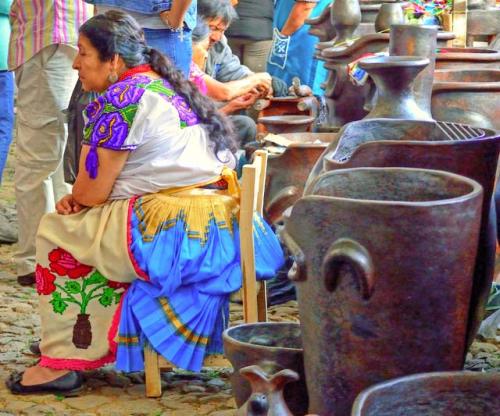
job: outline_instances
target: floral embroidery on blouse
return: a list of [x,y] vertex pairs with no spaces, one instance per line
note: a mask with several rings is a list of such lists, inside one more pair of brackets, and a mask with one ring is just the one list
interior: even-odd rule
[[169,83],[163,79],[153,80],[149,85],[145,87],[147,90],[156,92],[175,107],[179,114],[181,128],[198,124],[199,120],[198,116],[192,110],[184,98],[176,94]]
[[154,80],[142,74],[137,74],[123,81],[114,84],[100,96],[86,107],[85,113],[87,120],[84,130],[84,143],[91,146],[85,162],[86,169],[92,179],[97,177],[98,165],[97,147],[101,147],[114,150],[135,150],[138,144],[125,144],[135,117],[139,103],[145,91],[157,93],[164,99],[175,107],[178,112],[181,128],[198,124],[199,120],[184,98],[176,94],[169,83],[163,79]]

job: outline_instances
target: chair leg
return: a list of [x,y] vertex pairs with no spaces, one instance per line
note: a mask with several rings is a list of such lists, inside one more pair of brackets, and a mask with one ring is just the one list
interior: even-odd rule
[[149,344],[144,347],[145,375],[146,397],[160,397],[162,393],[161,386],[160,368],[159,363],[159,358],[157,353]]
[[267,322],[267,291],[266,282],[264,281],[260,281],[260,290],[258,291],[257,298],[257,305],[258,321],[261,322]]

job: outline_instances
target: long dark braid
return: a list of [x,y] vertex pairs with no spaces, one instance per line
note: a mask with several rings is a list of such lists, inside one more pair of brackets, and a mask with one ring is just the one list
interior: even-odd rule
[[103,14],[97,15],[91,18],[80,27],[80,32],[89,39],[93,46],[98,50],[100,59],[104,61],[110,61],[117,54],[123,59],[127,67],[131,68],[148,62],[154,71],[169,82],[177,94],[184,98],[190,107],[196,114],[207,132],[208,138],[213,144],[213,151],[217,157],[219,152],[227,149],[234,153],[238,148],[231,123],[228,118],[218,111],[214,101],[201,94],[195,84],[185,79],[182,73],[176,69],[169,59],[160,52],[147,46],[142,28],[138,24],[131,16],[123,12],[115,10],[110,10]]
[[234,153],[238,148],[234,136],[232,126],[227,117],[222,114],[217,108],[213,100],[201,94],[195,84],[185,79],[181,71],[177,70],[162,53],[154,49],[148,48],[148,52],[150,57],[149,61],[153,70],[169,82],[175,91],[186,100],[193,111],[195,112],[207,131],[210,139],[215,145],[214,151],[216,155],[219,150],[228,149]]

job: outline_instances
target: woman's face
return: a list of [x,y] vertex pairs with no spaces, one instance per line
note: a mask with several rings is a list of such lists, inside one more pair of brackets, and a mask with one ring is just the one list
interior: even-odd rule
[[104,62],[100,60],[98,51],[91,43],[89,39],[82,34],[80,34],[78,41],[78,53],[73,63],[73,69],[77,70],[83,89],[86,91],[102,92],[108,88],[110,84],[108,77],[115,70],[113,61],[108,61]]

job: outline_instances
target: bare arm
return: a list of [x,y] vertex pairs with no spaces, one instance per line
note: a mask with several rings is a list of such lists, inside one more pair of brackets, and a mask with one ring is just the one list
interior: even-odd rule
[[99,161],[99,170],[96,179],[91,179],[85,168],[85,161],[90,149],[89,145],[83,145],[80,158],[79,167],[79,172],[72,190],[73,199],[79,204],[85,206],[92,206],[100,204],[107,200],[112,190],[113,186],[125,163],[129,155],[130,151],[118,151],[102,148],[97,148],[97,152]]
[[292,35],[299,29],[303,26],[305,21],[310,15],[317,3],[315,2],[297,1],[293,7],[284,26],[280,31],[282,35],[288,36]]
[[271,84],[271,77],[266,73],[256,73],[242,79],[228,82],[220,82],[206,74],[203,77],[207,87],[207,95],[212,98],[218,101],[228,101],[247,93],[255,89],[265,89],[270,90]]
[[247,93],[230,101],[222,107],[221,107],[219,111],[226,115],[230,115],[237,111],[246,109],[253,105],[258,98],[259,98],[259,94],[251,93]]
[[192,0],[173,0],[171,9],[160,13],[160,17],[167,26],[170,26],[176,29],[181,28],[183,24],[185,14],[191,4]]

